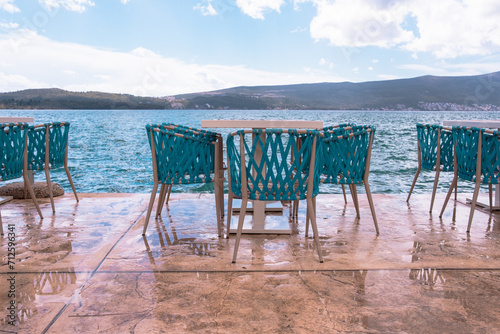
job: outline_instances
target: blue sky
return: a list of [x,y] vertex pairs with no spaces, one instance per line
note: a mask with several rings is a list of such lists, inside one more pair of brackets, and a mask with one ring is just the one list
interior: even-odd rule
[[425,75],[451,76],[484,74],[500,70],[500,1],[493,0],[220,0],[0,0],[0,93],[24,89],[56,87],[73,91],[97,91],[123,93],[146,96],[165,96],[184,93],[206,91],[244,85],[251,86],[322,82],[362,82],[415,77]]

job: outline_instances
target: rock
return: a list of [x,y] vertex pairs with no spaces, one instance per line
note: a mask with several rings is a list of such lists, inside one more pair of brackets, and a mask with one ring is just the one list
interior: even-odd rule
[[[16,182],[0,187],[0,196],[13,196],[14,199],[24,199],[24,182]],[[36,198],[48,198],[49,194],[47,190],[47,186],[46,182],[36,182],[32,185]],[[52,182],[52,186],[53,196],[55,197],[64,195],[64,190],[59,184]],[[29,191],[26,198],[31,198]]]

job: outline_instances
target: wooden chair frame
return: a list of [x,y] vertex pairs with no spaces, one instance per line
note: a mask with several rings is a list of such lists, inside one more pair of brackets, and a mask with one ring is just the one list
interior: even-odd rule
[[[249,199],[249,186],[247,179],[247,163],[245,146],[244,137],[240,135],[240,152],[239,150],[240,158],[241,183],[242,195],[241,197],[242,201],[239,216],[237,232],[233,255],[232,263],[236,262],[245,216]],[[315,178],[316,147],[317,139],[314,137],[311,150],[309,169],[309,176],[307,182],[306,198],[309,215],[314,233],[314,239],[317,250],[320,263],[323,263],[323,259],[320,246],[317,226],[316,221],[316,214],[315,207],[313,204],[313,190]],[[233,193],[231,185],[231,171],[228,175],[229,190],[228,219],[228,229],[227,233],[229,234],[230,215],[232,207],[232,199],[236,198]],[[309,130],[296,130],[298,134],[307,134]],[[244,135],[253,133],[253,130],[243,130]],[[228,163],[230,169],[231,167],[230,156],[228,151]],[[238,132],[234,132],[228,135],[231,136],[235,136],[239,134]],[[288,130],[282,130],[284,134]],[[266,135],[265,131],[262,135]]]
[[[474,129],[479,131],[477,150],[475,181],[475,186],[472,200],[467,229],[466,233],[470,233],[470,230],[473,218],[474,213],[476,208],[480,187],[483,182],[482,158],[483,133],[491,134],[500,138],[500,134],[496,131],[467,127],[456,127],[459,128],[464,128],[468,130]],[[454,177],[449,189],[439,217],[442,218],[444,212],[447,205],[453,189],[457,187],[459,175],[458,170],[459,159],[455,153],[454,168]],[[490,213],[492,212],[493,204],[493,192],[492,185],[491,181],[488,181],[489,195]],[[496,154],[500,157],[500,152]],[[454,141],[454,147],[456,144]],[[456,146],[455,151],[456,153]]]
[[[432,212],[440,174],[443,168],[441,166],[441,138],[442,130],[448,131],[451,133],[452,129],[447,127],[441,127],[437,126],[437,140],[436,155],[435,176],[431,198],[429,212]],[[417,181],[419,175],[422,168],[422,152],[421,145],[419,140],[417,140],[418,158],[418,165],[417,170],[408,195],[406,202],[410,203],[409,202],[415,185]],[[457,188],[455,188],[455,200],[457,200]],[[434,126],[429,124],[425,124],[424,127],[429,127]]]
[[[39,215],[40,219],[44,219],[34,192],[28,177],[28,156],[27,152],[28,142],[27,143],[28,135],[27,137],[28,123],[10,123],[4,127],[3,131],[8,133],[12,127],[19,127],[21,131],[24,131],[24,138],[23,161],[23,168],[22,175],[24,182],[25,187],[26,187],[35,206]],[[0,235],[4,234],[2,221],[1,220],[1,213],[0,215]],[[5,180],[0,180],[1,181]]]
[[[54,203],[53,194],[52,184],[50,176],[50,169],[59,168],[57,167],[52,167],[50,161],[50,130],[57,126],[63,126],[70,123],[64,122],[58,123],[48,123],[36,125],[34,127],[30,127],[29,131],[35,131],[41,128],[45,128],[45,151],[43,167],[45,173],[48,193],[50,198],[53,213],[55,213],[55,207]],[[69,138],[65,144],[64,162],[63,165],[66,174],[76,200],[76,202],[79,202],[78,196],[70,173],[68,165],[68,156]],[[26,187],[25,189],[25,195],[26,193]],[[29,147],[29,141],[28,144]]]
[[[214,147],[214,186],[218,236],[221,238],[223,230],[222,225],[222,220],[224,208],[223,177],[222,160],[221,156],[222,142],[220,135],[218,135],[215,141],[211,142]],[[163,130],[169,130],[169,127],[160,126],[156,127],[151,126],[149,130],[151,139],[150,143],[152,155],[153,174],[154,184],[149,203],[145,221],[142,235],[146,234],[147,229],[152,209],[156,196],[160,182],[159,179],[159,174],[157,166],[156,150],[153,138],[153,132],[159,132]],[[156,219],[161,214],[163,203],[169,196],[172,184],[168,184],[162,183],[160,193],[156,215]],[[185,138],[184,134],[172,132],[172,134],[178,137]]]

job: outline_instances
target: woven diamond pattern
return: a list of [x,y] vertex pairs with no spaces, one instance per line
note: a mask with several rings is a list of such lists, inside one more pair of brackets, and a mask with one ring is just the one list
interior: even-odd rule
[[[208,183],[213,181],[210,173],[213,169],[214,158],[212,152],[213,144],[210,136],[203,134],[197,134],[187,129],[181,133],[170,130],[163,129],[157,125],[147,125],[146,128],[150,145],[152,138],[154,143],[156,160],[158,175],[158,182],[164,184],[179,184]],[[156,128],[162,130],[156,131],[151,131]]]
[[[243,129],[234,134],[227,135],[227,148],[229,168],[231,175],[231,189],[236,196],[242,197],[242,178],[240,159],[240,144],[242,139],[245,157],[245,161],[248,197],[252,200],[272,201],[305,199],[309,176],[309,168],[314,138],[318,143],[320,139],[319,131],[309,129],[305,134],[301,134],[295,129],[254,129],[251,134],[245,133]],[[319,188],[319,165],[315,163],[312,197],[317,196]],[[321,145],[316,145],[318,150],[321,150]],[[235,143],[235,137],[240,139]],[[316,152],[318,157],[320,152]]]
[[453,140],[452,133],[443,129],[443,127],[438,125],[424,124],[417,123],[417,138],[420,145],[422,161],[422,168],[433,171],[436,171],[437,149],[438,130],[441,129],[440,150],[441,150],[440,157],[441,171],[453,171]]
[[28,123],[2,123],[0,126],[0,181],[5,181],[21,177],[23,174],[23,162],[26,136],[28,127]]
[[492,184],[498,184],[500,176],[500,131],[495,131],[491,134],[483,133],[482,142],[482,152],[481,150],[482,157],[481,162],[483,178],[482,182]]
[[[369,147],[371,133],[375,133],[375,127],[371,126],[356,126],[352,128],[352,132],[340,129],[336,135],[324,139],[323,169],[321,173],[325,176],[324,183],[343,184],[361,184],[364,179],[365,170]],[[370,132],[366,131],[371,128]]]
[[49,167],[50,169],[62,167],[64,164],[70,124],[69,122],[56,122],[52,123],[46,123],[41,126],[30,126],[28,132],[28,170],[43,170],[45,164],[46,142],[47,131],[48,129],[49,141]]

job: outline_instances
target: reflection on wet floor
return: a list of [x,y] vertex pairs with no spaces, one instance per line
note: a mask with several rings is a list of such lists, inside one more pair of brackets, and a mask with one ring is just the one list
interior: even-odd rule
[[[12,277],[15,278],[14,282],[16,292],[15,295],[16,317],[20,325],[24,324],[31,318],[38,314],[38,309],[43,305],[44,297],[54,296],[59,298],[61,293],[68,287],[76,287],[77,276],[73,267],[51,271],[47,270],[37,273],[18,273],[5,276],[7,280]],[[0,300],[0,309],[7,310],[11,304],[11,299],[8,293],[2,293]],[[8,329],[8,324],[11,320],[6,312],[1,319],[1,325]],[[1,291],[10,291],[8,289]]]
[[[271,218],[289,224],[294,232],[290,235],[246,235],[242,237],[238,264],[230,263],[235,237],[218,238],[214,219],[213,197],[209,195],[194,197],[178,194],[159,219],[152,219],[145,237],[141,235],[148,194],[107,194],[99,197],[84,193],[77,207],[73,200],[57,199],[58,213],[41,221],[29,214],[34,210],[21,201],[14,201],[2,207],[2,219],[16,223],[15,312],[18,325],[11,329],[7,310],[13,298],[0,294],[0,331],[25,333],[220,332],[305,332],[309,333],[362,332],[488,333],[500,330],[500,308],[490,306],[500,304],[500,214],[477,211],[470,235],[465,234],[469,207],[459,204],[450,206],[442,220],[428,212],[428,197],[415,195],[410,206],[398,196],[374,195],[381,233],[376,237],[367,202],[360,199],[361,218],[357,219],[352,202],[345,205],[341,194],[318,197],[318,227],[325,264],[318,263],[312,236],[305,237],[305,206],[301,205],[298,217],[290,220],[288,210]],[[6,238],[0,238],[0,291],[8,291],[10,272],[6,266]],[[42,211],[51,207],[49,202],[42,203]]]

